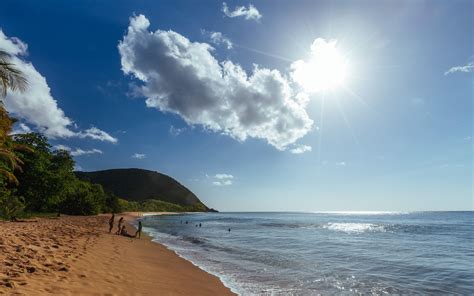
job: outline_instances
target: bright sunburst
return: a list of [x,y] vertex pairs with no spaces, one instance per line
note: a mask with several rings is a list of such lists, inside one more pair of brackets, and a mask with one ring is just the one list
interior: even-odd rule
[[337,47],[337,41],[333,40],[327,41],[321,38],[317,38],[311,46],[311,56],[309,61],[298,60],[291,65],[293,69],[292,76],[295,81],[303,87],[306,92],[318,92],[322,91],[333,90],[343,85],[346,79],[348,72],[348,63],[346,59]]

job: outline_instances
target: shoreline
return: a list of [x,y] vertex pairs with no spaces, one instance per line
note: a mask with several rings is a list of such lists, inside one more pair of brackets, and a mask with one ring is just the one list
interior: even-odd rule
[[[133,239],[108,233],[108,219],[111,215],[100,215],[98,216],[63,216],[57,219],[38,218],[36,222],[25,223],[15,222],[0,222],[0,294],[37,295],[59,294],[63,295],[92,294],[128,295],[134,294],[147,295],[229,295],[235,295],[219,278],[205,271],[160,243],[152,241],[151,237],[142,235],[142,239]],[[115,226],[112,232],[116,231],[118,218],[124,216],[126,221],[125,225],[130,234],[134,232],[133,220],[140,217],[137,213],[125,213],[121,215],[116,215]],[[174,213],[152,213],[157,215]]]
[[[168,250],[173,253],[180,258],[189,262],[193,265],[201,270],[201,271],[211,275],[217,277],[222,284],[231,291],[234,295],[238,295],[238,292],[221,278],[221,276],[215,274],[205,269],[201,266],[189,259],[184,257],[180,254],[166,245],[160,242],[153,239],[154,238],[144,231],[143,230],[142,236],[154,243],[158,244],[164,247]],[[130,223],[136,221],[143,217],[152,216],[173,215],[192,214],[197,212],[125,212],[124,220],[133,228],[136,229],[134,225]]]

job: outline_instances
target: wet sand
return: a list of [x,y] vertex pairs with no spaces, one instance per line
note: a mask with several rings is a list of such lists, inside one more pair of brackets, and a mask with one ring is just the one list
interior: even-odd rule
[[[108,233],[108,216],[78,217],[69,216],[56,219],[36,219],[36,222],[0,222],[0,295],[43,295],[47,294],[68,295],[234,295],[216,277],[205,272],[161,245],[153,242],[142,235],[142,239],[133,239]],[[125,221],[130,221],[136,217],[137,213],[125,214]],[[127,222],[126,226],[129,233],[135,233],[134,228]],[[117,230],[118,214],[113,232]]]

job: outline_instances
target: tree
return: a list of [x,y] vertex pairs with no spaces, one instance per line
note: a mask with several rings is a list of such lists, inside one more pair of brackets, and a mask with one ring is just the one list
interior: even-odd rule
[[5,98],[7,94],[8,88],[12,91],[21,90],[19,91],[24,91],[27,87],[28,82],[23,73],[17,68],[15,66],[11,61],[12,56],[4,50],[0,50],[0,93],[1,97]]
[[73,173],[74,161],[68,152],[63,150],[51,151],[51,146],[45,136],[38,133],[29,133],[14,136],[14,143],[30,147],[29,151],[18,152],[23,163],[23,171],[18,174],[19,185],[16,194],[24,198],[27,211],[48,211],[52,212],[58,210],[58,204],[64,199],[68,188],[76,179]]
[[10,135],[14,121],[9,115],[3,105],[3,98],[5,98],[8,90],[14,91],[18,90],[23,91],[27,88],[27,81],[23,73],[15,67],[11,61],[11,55],[0,49],[0,215],[7,218],[20,212],[23,208],[23,204],[20,198],[13,195],[11,185],[18,185],[18,180],[13,171],[21,171],[22,162],[15,152],[20,149],[25,148],[20,145],[14,144]]
[[59,208],[62,213],[73,215],[94,215],[99,213],[105,208],[106,196],[103,189],[101,185],[95,184],[90,183],[85,181],[76,180],[69,189],[69,191],[66,195],[65,199],[59,204]]
[[17,184],[18,182],[17,178],[13,175],[12,171],[20,169],[21,162],[15,154],[15,148],[19,148],[12,144],[10,134],[15,120],[10,117],[3,105],[3,100],[7,94],[7,90],[15,91],[18,90],[25,91],[28,83],[23,73],[18,69],[14,65],[11,61],[12,56],[4,50],[0,50],[0,97],[2,100],[0,104],[0,158],[1,162],[0,169],[0,173],[8,182]]

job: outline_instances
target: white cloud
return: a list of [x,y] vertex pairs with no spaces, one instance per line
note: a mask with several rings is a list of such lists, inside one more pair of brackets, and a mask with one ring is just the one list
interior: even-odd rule
[[248,8],[244,6],[239,6],[235,7],[233,11],[230,11],[226,3],[224,1],[222,5],[222,10],[226,16],[232,18],[239,17],[243,17],[247,20],[259,20],[263,17],[262,16],[256,7],[251,4],[249,4]]
[[90,138],[96,140],[109,142],[113,143],[117,143],[118,140],[107,133],[95,127],[91,127],[91,128],[85,130],[77,133],[77,137],[82,138]]
[[14,127],[13,132],[12,130],[11,134],[23,134],[30,133],[32,131],[30,127],[23,123],[19,123],[18,125]]
[[174,136],[177,136],[186,130],[186,128],[177,128],[172,125],[171,124],[169,131],[170,134]]
[[266,69],[255,66],[250,77],[240,65],[227,60],[220,63],[211,53],[211,45],[204,43],[191,42],[185,37],[175,32],[158,30],[152,33],[148,29],[150,23],[144,15],[131,17],[127,33],[118,46],[121,58],[122,71],[141,80],[144,84],[140,89],[141,94],[146,97],[147,106],[165,112],[169,112],[180,115],[189,125],[201,125],[206,129],[228,135],[240,141],[250,138],[263,139],[278,149],[283,150],[308,133],[313,124],[306,111],[307,98],[293,89],[288,79],[277,70]]
[[[45,77],[40,74],[31,62],[25,61],[22,57],[26,56],[28,46],[19,39],[14,37],[10,38],[5,35],[0,28],[0,49],[1,49],[11,54],[11,60],[17,69],[23,72],[28,81],[28,88],[23,92],[9,92],[4,100],[7,110],[16,116],[35,126],[40,132],[51,138],[58,138],[81,137],[82,132],[76,132],[71,129],[74,125],[73,121],[64,114],[63,110],[59,108],[56,99],[54,99]],[[97,129],[102,133],[106,133]]]
[[100,150],[95,148],[90,150],[83,150],[79,148],[76,148],[76,149],[70,152],[72,156],[78,156],[92,154],[102,154],[104,153]]
[[64,150],[69,151],[72,156],[78,156],[94,154],[103,154],[103,152],[102,151],[98,149],[84,150],[80,148],[77,148],[73,149],[68,146],[59,144],[60,145],[55,145],[53,148],[57,150]]
[[141,159],[147,158],[146,157],[146,155],[144,154],[138,153],[136,153],[132,155],[132,158]]
[[227,174],[216,174],[214,177],[217,179],[221,179],[219,180],[226,179],[232,179],[234,178],[233,175]]
[[339,167],[341,167],[346,166],[346,162],[342,161],[340,162],[336,162],[335,165]]
[[295,145],[295,147],[289,151],[292,153],[295,154],[301,154],[303,153],[312,151],[312,147],[307,145]]
[[463,66],[456,66],[451,68],[443,74],[446,75],[452,74],[458,72],[468,73],[474,71],[474,60],[473,62],[469,62],[469,63]]
[[233,182],[234,176],[230,174],[220,173],[222,174],[218,174],[214,175],[212,184],[216,186],[228,186],[233,184]]
[[208,37],[210,41],[210,42],[216,45],[222,45],[226,46],[227,49],[232,49],[233,45],[230,39],[225,36],[220,32],[211,31],[207,31],[202,29],[201,32],[203,35]]
[[68,146],[60,144],[59,144],[52,147],[56,150],[62,150],[71,151],[71,148]]

